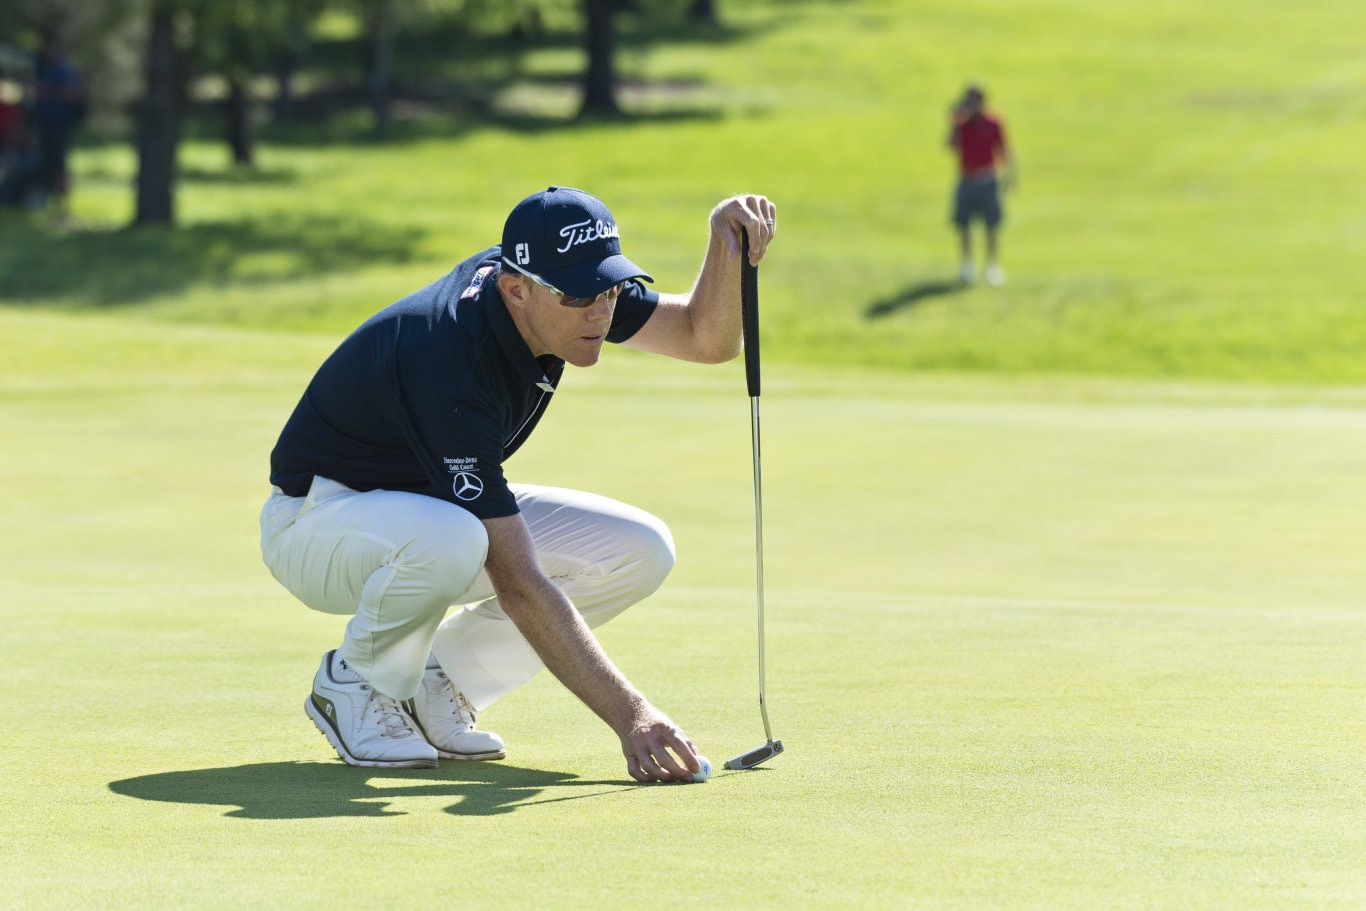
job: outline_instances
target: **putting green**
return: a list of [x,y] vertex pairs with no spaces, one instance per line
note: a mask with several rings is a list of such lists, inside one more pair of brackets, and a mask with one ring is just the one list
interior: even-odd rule
[[[255,522],[272,436],[331,339],[168,326],[99,317],[0,312],[0,406],[7,484],[0,505],[0,658],[17,704],[0,753],[0,860],[14,907],[407,907],[436,902],[509,907],[725,906],[768,907],[1359,907],[1366,893],[1365,563],[1365,397],[1359,391],[1044,380],[923,379],[785,368],[766,376],[763,409],[770,708],[787,753],[752,773],[717,772],[705,786],[639,787],[627,779],[612,735],[545,674],[481,717],[510,742],[507,761],[385,773],[344,768],[300,711],[317,656],[339,638],[338,620],[307,612],[272,582],[255,553]],[[599,368],[573,373],[536,439],[511,463],[511,476],[594,488],[652,509],[674,526],[681,563],[664,590],[602,631],[609,653],[717,764],[763,739],[755,702],[754,599],[748,408],[740,365],[692,369],[613,351]]]

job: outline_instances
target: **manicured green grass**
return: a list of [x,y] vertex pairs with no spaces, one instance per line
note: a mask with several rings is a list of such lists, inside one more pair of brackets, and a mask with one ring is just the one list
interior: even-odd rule
[[[1329,383],[1366,380],[1363,248],[1366,231],[1351,150],[1366,144],[1366,62],[1354,41],[1357,4],[1344,0],[1298,3],[1157,3],[903,3],[731,3],[725,40],[707,43],[694,33],[626,35],[622,62],[636,119],[571,125],[577,57],[561,43],[528,52],[488,85],[495,121],[460,115],[402,123],[390,144],[265,143],[257,174],[232,175],[222,146],[195,141],[186,147],[178,233],[108,233],[130,217],[133,160],[125,147],[83,149],[77,158],[76,218],[90,229],[59,240],[12,218],[0,220],[0,299],[32,306],[120,308],[169,320],[343,331],[382,304],[429,280],[472,249],[495,240],[511,202],[551,181],[586,186],[608,199],[622,223],[626,248],[673,290],[690,284],[703,241],[706,210],[727,193],[753,189],[771,194],[782,208],[782,236],[765,277],[769,358],[794,363],[863,364],[899,369],[1191,376]],[[970,77],[982,78],[1005,116],[1023,174],[1005,232],[1006,289],[954,289],[955,247],[946,219],[952,164],[943,142],[946,105]],[[476,53],[431,57],[453,40],[417,42],[407,65],[417,78],[437,72],[491,80],[488,58]]]
[[[318,655],[340,636],[339,620],[304,610],[267,576],[254,545],[270,440],[331,337],[150,324],[124,317],[0,312],[6,373],[0,385],[0,421],[15,432],[0,531],[0,658],[19,704],[0,752],[1,861],[14,907],[410,907],[437,899],[510,907],[584,908],[634,904],[644,889],[659,907],[1357,907],[1366,893],[1361,695],[1366,686],[1362,495],[1366,405],[1361,391],[1089,380],[1015,382],[781,368],[768,371],[763,410],[770,709],[788,752],[753,773],[718,772],[706,786],[636,787],[625,775],[613,736],[544,674],[481,716],[512,745],[507,762],[384,774],[344,768],[299,710]],[[651,508],[673,525],[681,562],[664,590],[602,631],[603,642],[627,673],[718,762],[758,744],[748,413],[740,367],[688,368],[615,351],[597,368],[572,373],[543,429],[510,466],[513,477],[587,487]]]

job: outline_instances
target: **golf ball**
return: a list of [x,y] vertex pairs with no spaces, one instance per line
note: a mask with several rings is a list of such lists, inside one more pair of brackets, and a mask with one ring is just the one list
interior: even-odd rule
[[704,756],[699,755],[698,758],[701,766],[700,771],[693,773],[692,778],[693,782],[704,782],[708,780],[711,774],[712,768],[710,761]]

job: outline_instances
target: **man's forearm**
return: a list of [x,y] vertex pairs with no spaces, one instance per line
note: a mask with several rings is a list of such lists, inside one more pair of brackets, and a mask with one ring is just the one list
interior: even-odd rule
[[499,604],[554,676],[621,736],[643,718],[648,703],[615,666],[568,598],[548,580],[542,585],[533,584],[521,590],[499,594]]
[[747,251],[739,250],[737,255],[731,251],[725,237],[712,230],[703,264],[696,281],[689,294],[688,312],[693,334],[699,348],[708,353],[706,360],[710,362],[723,362],[738,356],[741,345],[741,314],[739,297],[741,262]]
[[483,521],[490,542],[485,568],[502,608],[547,667],[562,683],[621,736],[648,714],[648,703],[612,663],[570,600],[544,575],[537,564],[530,534],[521,516],[515,515]]

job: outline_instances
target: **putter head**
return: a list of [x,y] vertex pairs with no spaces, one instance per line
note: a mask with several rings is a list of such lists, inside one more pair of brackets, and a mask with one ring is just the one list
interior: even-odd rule
[[725,764],[725,768],[731,770],[746,770],[754,767],[764,762],[783,751],[783,745],[781,740],[771,740],[762,746],[729,760]]

